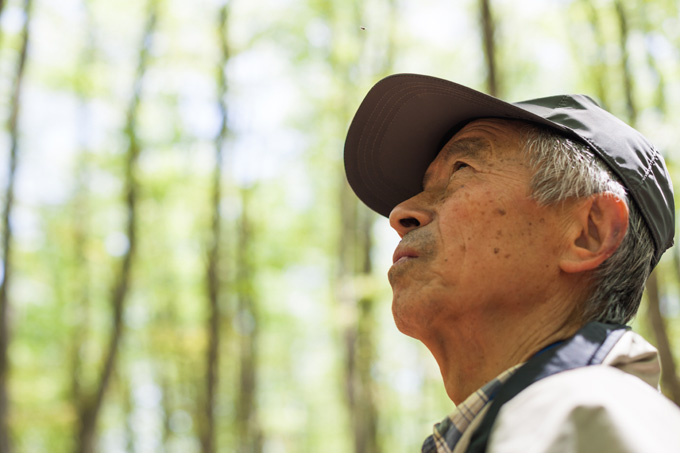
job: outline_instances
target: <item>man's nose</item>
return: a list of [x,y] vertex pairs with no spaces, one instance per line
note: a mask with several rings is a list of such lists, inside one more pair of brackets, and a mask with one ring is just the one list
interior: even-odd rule
[[389,218],[391,227],[396,230],[400,237],[417,228],[422,227],[428,224],[432,221],[432,213],[428,210],[420,206],[418,202],[418,195],[397,205],[391,212]]

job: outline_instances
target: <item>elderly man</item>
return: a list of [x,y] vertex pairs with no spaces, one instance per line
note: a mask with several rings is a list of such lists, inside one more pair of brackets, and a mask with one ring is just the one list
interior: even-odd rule
[[673,244],[674,206],[670,177],[660,154],[642,135],[601,108],[586,96],[557,96],[510,104],[448,81],[426,76],[403,74],[385,78],[370,90],[357,112],[348,133],[345,150],[346,177],[359,198],[371,208],[387,217],[401,238],[388,276],[393,290],[392,310],[398,329],[424,343],[438,363],[449,398],[457,405],[456,411],[438,424],[423,446],[423,452],[680,452],[680,410],[658,392],[659,363],[655,349],[625,326],[637,312],[647,277],[665,250]]

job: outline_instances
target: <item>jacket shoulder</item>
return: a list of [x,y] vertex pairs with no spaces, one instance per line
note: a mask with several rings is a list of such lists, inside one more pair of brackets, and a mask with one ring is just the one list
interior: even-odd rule
[[680,409],[643,380],[611,366],[595,365],[558,373],[532,384],[503,406],[499,414],[491,434],[489,452],[542,452],[652,452],[659,453],[677,451],[680,444]]

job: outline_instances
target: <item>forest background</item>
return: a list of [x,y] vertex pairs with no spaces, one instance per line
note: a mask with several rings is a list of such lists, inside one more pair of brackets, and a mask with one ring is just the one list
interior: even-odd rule
[[[384,220],[361,206],[346,185],[342,163],[343,140],[353,113],[368,88],[383,76],[397,72],[425,73],[453,80],[512,101],[560,93],[587,93],[649,137],[665,156],[676,183],[680,156],[680,18],[677,0],[605,0],[249,0],[0,0],[0,182],[2,263],[0,293],[0,452],[396,452],[417,451],[432,425],[452,410],[435,364],[423,346],[397,332],[390,315],[390,292],[385,275],[397,237]],[[664,365],[663,392],[680,404],[676,363],[680,349],[679,253],[677,246],[667,253],[650,280],[635,327],[659,347]]]

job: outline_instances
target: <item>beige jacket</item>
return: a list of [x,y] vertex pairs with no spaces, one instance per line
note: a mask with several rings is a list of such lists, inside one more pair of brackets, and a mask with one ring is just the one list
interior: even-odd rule
[[[629,331],[620,339],[601,364],[558,373],[532,384],[502,407],[490,437],[488,453],[653,453],[680,452],[680,409],[658,392],[660,369],[657,350],[634,332]],[[463,453],[469,445],[471,435],[481,422],[490,404],[473,421],[456,446],[454,453]]]

